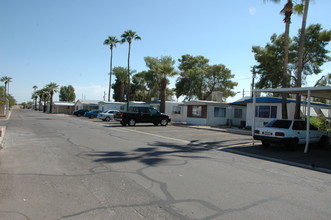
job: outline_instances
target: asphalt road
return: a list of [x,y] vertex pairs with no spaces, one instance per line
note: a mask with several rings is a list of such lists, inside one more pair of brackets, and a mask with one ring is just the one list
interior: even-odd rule
[[221,149],[237,146],[244,146],[250,143],[250,137],[213,131],[208,131],[170,125],[166,127],[146,125],[138,125],[134,127],[123,127],[115,122],[104,122],[68,116],[46,114],[29,110],[13,110],[10,120],[3,122],[7,127],[3,148],[0,152],[0,220],[77,219],[82,220],[103,219],[252,219],[331,219],[331,178],[329,174],[231,153]]

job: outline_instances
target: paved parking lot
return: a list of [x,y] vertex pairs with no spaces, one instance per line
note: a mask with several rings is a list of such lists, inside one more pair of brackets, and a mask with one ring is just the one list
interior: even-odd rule
[[[166,127],[157,126],[157,127],[150,124],[138,124],[134,127],[124,127],[127,129],[131,129],[135,131],[147,133],[155,135],[161,135],[187,141],[192,145],[204,146],[208,149],[213,150],[220,150],[252,157],[290,165],[318,171],[322,172],[331,173],[331,146],[322,149],[315,146],[310,146],[308,153],[304,153],[304,146],[301,146],[295,150],[290,150],[280,146],[275,146],[266,148],[261,145],[259,141],[252,145],[252,137],[249,135],[233,134],[233,129],[218,129],[214,127],[202,126],[197,127],[188,125],[173,123]],[[99,123],[103,126],[108,127],[122,127],[119,123],[114,121],[110,122],[103,122],[97,119],[82,119],[91,121],[93,123]]]

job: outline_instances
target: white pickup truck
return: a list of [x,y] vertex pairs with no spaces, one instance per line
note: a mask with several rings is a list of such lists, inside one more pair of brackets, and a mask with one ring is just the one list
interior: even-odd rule
[[115,114],[119,111],[115,110],[109,110],[98,114],[97,118],[102,120],[103,121],[107,121],[114,120],[114,114]]

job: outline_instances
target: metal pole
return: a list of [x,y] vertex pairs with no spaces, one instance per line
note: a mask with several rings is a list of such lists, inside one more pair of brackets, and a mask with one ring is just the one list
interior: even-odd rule
[[253,136],[254,136],[255,130],[255,120],[256,104],[256,94],[254,90],[253,91],[253,114],[252,129],[252,143],[254,146],[255,142]]
[[307,115],[306,116],[307,118],[306,123],[307,121],[306,130],[306,144],[305,148],[304,153],[307,153],[309,144],[310,128],[310,104],[311,94],[311,90],[308,90],[308,95],[307,99],[308,99],[307,109],[308,107],[307,111]]
[[251,89],[252,93],[251,94],[251,98],[253,98],[254,83],[256,74],[255,70],[255,66],[253,66],[252,73],[252,82]]

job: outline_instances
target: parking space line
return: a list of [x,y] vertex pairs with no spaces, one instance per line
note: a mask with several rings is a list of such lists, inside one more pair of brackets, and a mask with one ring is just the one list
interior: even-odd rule
[[232,147],[247,146],[254,146],[254,144],[252,143],[245,143],[241,144],[236,144],[227,146],[223,146],[216,149],[223,149],[225,147],[229,148],[227,147]]
[[166,139],[172,140],[185,143],[186,144],[192,143],[189,141],[180,139],[168,137],[155,134],[145,132],[136,130],[132,130],[124,128],[118,128],[121,130],[126,131],[130,131],[138,133],[147,135],[161,138]]

